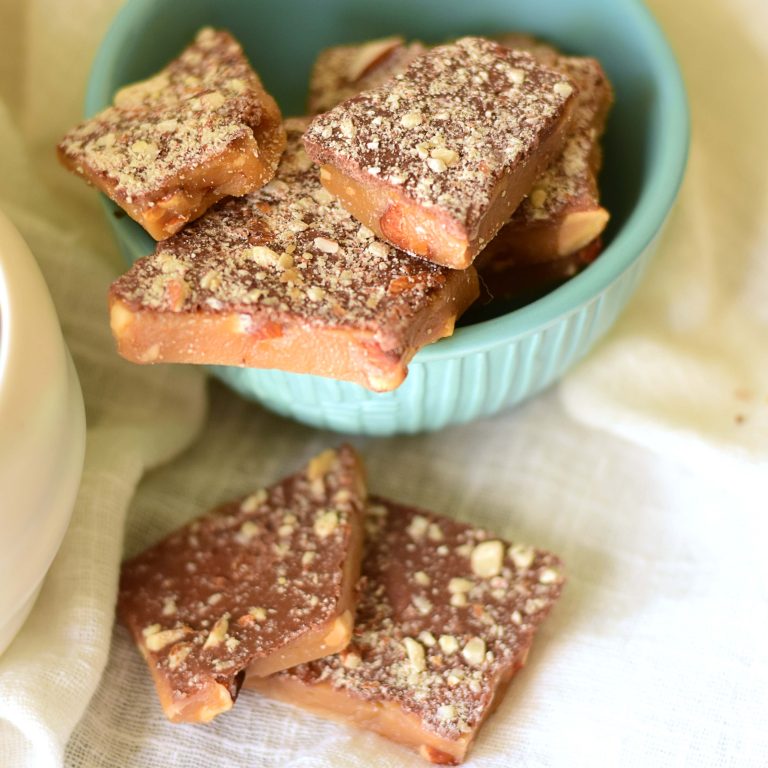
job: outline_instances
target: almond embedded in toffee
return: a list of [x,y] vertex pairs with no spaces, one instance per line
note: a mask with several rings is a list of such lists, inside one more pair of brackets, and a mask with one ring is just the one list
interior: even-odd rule
[[455,764],[461,762],[485,720],[494,711],[514,673],[525,663],[535,632],[561,593],[564,577],[561,563],[554,555],[524,545],[508,543],[477,529],[442,516],[379,499],[371,499],[366,518],[366,549],[363,568],[364,580],[351,643],[343,652],[247,683],[263,693],[369,729],[414,748],[434,763]]
[[342,650],[350,638],[362,546],[362,518],[366,492],[362,465],[352,449],[344,445],[337,451],[326,451],[311,461],[305,469],[275,485],[225,505],[187,525],[123,565],[117,611],[148,663],[167,718],[176,722],[206,722],[232,707],[244,677],[267,675],[284,668]]
[[414,60],[406,70],[378,88],[355,96],[314,119],[304,139],[310,157],[321,165],[322,183],[367,227],[405,251],[454,268],[465,269],[510,216],[538,176],[562,147],[576,89],[569,77],[539,64],[529,53],[513,51],[483,38],[464,38],[453,44],[437,47]]
[[455,321],[479,294],[475,269],[458,272],[415,259],[379,240],[342,208],[320,184],[317,172],[299,142],[307,121],[288,121],[289,144],[274,180],[262,189],[241,198],[227,200],[169,240],[159,243],[154,254],[139,261],[110,290],[111,323],[120,354],[134,362],[186,362],[274,368],[352,381],[374,390],[392,390],[404,380],[409,360],[424,345],[452,333]]
[[167,238],[224,196],[243,194],[266,183],[274,174],[286,141],[279,108],[248,63],[240,46],[227,32],[204,28],[181,55],[155,76],[119,90],[111,106],[70,131],[57,146],[61,163],[108,195],[157,240]]

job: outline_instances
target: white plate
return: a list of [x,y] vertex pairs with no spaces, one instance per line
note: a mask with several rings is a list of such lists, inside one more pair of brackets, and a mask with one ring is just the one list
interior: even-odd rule
[[0,654],[4,651],[28,615],[46,573],[59,547],[69,522],[82,471],[85,443],[85,416],[80,386],[60,329],[57,316],[44,279],[27,245],[8,219],[0,211]]

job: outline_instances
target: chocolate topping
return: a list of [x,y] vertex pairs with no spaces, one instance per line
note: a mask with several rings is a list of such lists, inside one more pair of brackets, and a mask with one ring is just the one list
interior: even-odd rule
[[363,584],[352,643],[344,652],[278,673],[309,685],[325,682],[360,699],[392,702],[420,719],[423,728],[455,741],[475,732],[489,713],[497,690],[524,662],[534,634],[561,592],[563,579],[561,563],[553,554],[493,538],[489,533],[441,516],[380,499],[371,499],[366,518],[367,546],[363,569]]
[[242,674],[253,660],[280,652],[288,643],[333,619],[339,611],[344,563],[349,554],[353,526],[358,525],[365,497],[361,466],[353,450],[345,445],[336,452],[328,451],[315,458],[306,469],[269,488],[227,504],[190,523],[123,565],[119,590],[118,613],[146,657],[155,678],[169,691],[179,711],[196,696],[204,697],[215,683],[225,688],[233,701],[242,683]]
[[573,83],[562,74],[541,66],[529,53],[512,51],[482,38],[464,38],[453,44],[437,47],[414,60],[406,71],[378,88],[350,99],[314,119],[305,136],[307,151],[317,163],[332,165],[354,177],[396,186],[422,206],[439,206],[469,230],[474,230],[490,206],[499,181],[527,159],[562,116],[575,91]]

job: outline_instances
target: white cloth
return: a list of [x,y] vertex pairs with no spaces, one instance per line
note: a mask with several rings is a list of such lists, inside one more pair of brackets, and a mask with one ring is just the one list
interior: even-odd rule
[[[764,767],[768,750],[764,721],[768,706],[768,573],[764,508],[768,492],[768,187],[766,180],[768,10],[762,0],[681,0],[673,5],[656,0],[652,5],[673,41],[688,80],[695,127],[689,177],[655,263],[616,330],[561,385],[511,413],[435,435],[354,441],[366,458],[374,491],[473,521],[560,553],[568,564],[569,585],[498,713],[488,722],[467,764],[478,768],[616,766]],[[164,721],[143,661],[111,618],[120,552],[133,553],[195,514],[289,472],[317,450],[340,439],[280,419],[213,384],[208,418],[189,451],[169,461],[193,440],[205,413],[200,372],[173,367],[146,369],[122,363],[111,348],[104,307],[105,287],[120,265],[92,192],[54,167],[51,146],[78,116],[88,63],[117,3],[100,0],[0,0],[0,203],[28,239],[50,284],[85,391],[89,424],[86,468],[73,522],[32,615],[0,663],[0,764],[1,768],[199,766],[373,767],[423,765],[419,758],[375,736],[334,725],[243,692],[234,710],[207,727],[173,726]]]
[[768,135],[768,101],[761,94],[768,93],[768,4],[759,0],[654,3],[682,63],[690,97],[694,133],[684,189],[660,251],[642,288],[611,336],[562,386],[563,399],[572,415],[647,446],[659,454],[714,471],[722,471],[725,463],[767,468],[768,398]]

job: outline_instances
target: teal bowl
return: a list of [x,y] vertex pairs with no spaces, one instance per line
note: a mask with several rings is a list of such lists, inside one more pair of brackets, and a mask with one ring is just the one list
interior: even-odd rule
[[[583,272],[540,299],[495,318],[458,328],[453,335],[421,350],[411,362],[406,382],[393,392],[374,393],[352,384],[310,375],[232,367],[211,367],[212,373],[242,395],[277,412],[314,426],[350,433],[385,435],[432,430],[490,415],[525,400],[559,379],[612,325],[627,302],[654,251],[657,238],[675,198],[684,173],[689,137],[689,119],[684,87],[674,56],[653,18],[639,0],[547,0],[546,4],[488,0],[447,4],[442,0],[395,0],[372,4],[351,0],[281,0],[128,0],[116,17],[97,54],[89,81],[85,111],[91,115],[109,104],[117,87],[152,74],[180,51],[203,24],[226,28],[234,33],[286,115],[303,113],[309,71],[317,51],[330,45],[397,34],[430,42],[468,34],[489,34],[518,29],[546,38],[570,53],[597,56],[615,87],[616,100],[604,142],[603,198],[612,215],[603,254]],[[114,205],[104,202],[123,255],[131,262],[152,251],[154,241],[131,219],[116,216]]]

